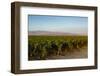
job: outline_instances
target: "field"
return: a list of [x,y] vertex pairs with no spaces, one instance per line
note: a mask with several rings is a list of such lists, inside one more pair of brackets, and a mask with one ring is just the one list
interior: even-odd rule
[[86,58],[87,56],[87,51],[88,37],[86,36],[28,36],[28,60],[41,60],[56,59],[69,59],[73,58],[71,59],[78,58]]

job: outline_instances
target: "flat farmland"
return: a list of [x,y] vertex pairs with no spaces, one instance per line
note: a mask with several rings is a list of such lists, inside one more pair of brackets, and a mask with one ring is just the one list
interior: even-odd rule
[[28,38],[28,60],[41,60],[56,59],[68,59],[83,58],[87,58],[88,40],[88,36],[43,36],[29,35]]

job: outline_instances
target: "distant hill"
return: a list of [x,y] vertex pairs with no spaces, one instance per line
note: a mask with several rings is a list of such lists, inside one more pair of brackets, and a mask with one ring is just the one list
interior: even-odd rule
[[59,36],[72,35],[76,35],[78,34],[74,34],[62,32],[56,32],[44,31],[30,31],[29,30],[28,35],[42,35],[55,36]]

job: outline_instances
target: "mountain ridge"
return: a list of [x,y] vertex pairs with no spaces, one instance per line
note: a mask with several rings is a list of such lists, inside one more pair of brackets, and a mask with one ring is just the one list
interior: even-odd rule
[[56,32],[52,31],[54,32],[48,31],[28,31],[28,35],[38,35],[36,36],[41,35],[54,36],[60,36],[73,35],[81,35],[79,34],[70,33],[62,32]]

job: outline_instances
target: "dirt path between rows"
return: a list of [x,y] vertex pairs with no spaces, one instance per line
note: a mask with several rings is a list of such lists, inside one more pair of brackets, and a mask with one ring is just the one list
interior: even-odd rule
[[88,51],[86,47],[79,49],[75,49],[70,52],[66,52],[66,54],[62,56],[53,56],[47,58],[49,59],[73,59],[86,58],[88,57]]

